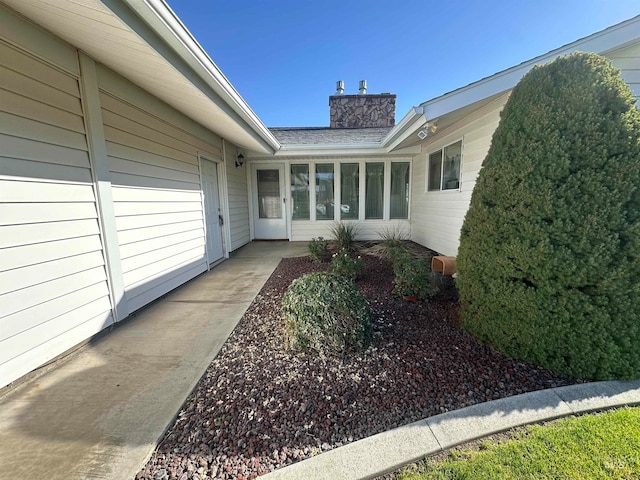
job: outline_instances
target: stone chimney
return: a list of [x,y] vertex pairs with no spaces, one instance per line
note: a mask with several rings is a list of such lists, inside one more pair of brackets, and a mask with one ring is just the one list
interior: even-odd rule
[[359,82],[359,94],[347,95],[343,94],[344,88],[344,82],[338,81],[336,94],[329,97],[330,117],[330,128],[357,128],[390,127],[395,126],[395,113],[396,95],[388,93],[376,94],[366,94],[367,84],[366,79]]

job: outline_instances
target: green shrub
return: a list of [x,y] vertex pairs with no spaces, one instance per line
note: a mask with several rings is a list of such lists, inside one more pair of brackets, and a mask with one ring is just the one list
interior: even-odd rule
[[330,269],[331,273],[341,276],[350,280],[355,281],[364,263],[360,256],[353,258],[346,249],[342,249],[332,256]]
[[606,59],[597,55],[577,53],[532,69],[514,89],[505,106],[478,179],[462,229],[457,262],[458,279],[464,327],[506,353],[577,377],[599,379],[640,377],[640,116],[629,88]]
[[366,349],[370,343],[372,332],[372,316],[364,298],[352,282],[343,277],[325,272],[314,272],[294,280],[283,296],[282,311],[287,327],[289,348],[296,350],[309,350],[324,354],[342,354]]
[[321,263],[325,263],[329,261],[330,257],[329,242],[321,236],[317,238],[312,238],[308,245],[309,252],[312,259],[317,262]]
[[416,296],[419,300],[424,300],[433,296],[437,293],[439,289],[433,279],[431,273],[431,269],[428,260],[423,258],[413,258],[409,256],[399,255],[394,262],[394,294],[401,296]]
[[330,229],[332,239],[338,248],[339,249],[345,249],[349,251],[353,251],[356,249],[357,241],[357,237],[359,233],[359,228],[357,223],[334,222]]

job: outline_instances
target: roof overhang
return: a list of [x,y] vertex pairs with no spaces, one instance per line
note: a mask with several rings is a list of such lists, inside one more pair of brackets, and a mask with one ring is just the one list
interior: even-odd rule
[[438,134],[441,130],[441,124],[454,124],[462,113],[475,111],[514,88],[524,75],[536,65],[546,63],[559,56],[579,51],[591,52],[605,55],[609,52],[640,41],[640,15],[630,19],[515,66],[443,95],[427,101],[412,109],[382,142],[382,146],[391,151],[421,142],[416,134],[426,123],[438,119]]
[[202,125],[229,141],[241,147],[263,153],[271,154],[281,146],[277,140],[251,109],[166,3],[161,0],[1,0],[13,9],[56,35]]

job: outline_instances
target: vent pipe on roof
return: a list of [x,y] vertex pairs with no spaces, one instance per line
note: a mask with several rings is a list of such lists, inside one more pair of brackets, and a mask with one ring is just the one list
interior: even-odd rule
[[340,80],[336,82],[336,94],[338,95],[342,95],[344,92],[344,81],[342,80]]
[[359,94],[364,95],[366,94],[367,88],[367,81],[365,80],[361,80],[359,83]]

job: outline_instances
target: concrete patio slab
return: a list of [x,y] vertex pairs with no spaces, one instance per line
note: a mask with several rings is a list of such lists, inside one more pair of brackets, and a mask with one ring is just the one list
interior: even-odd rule
[[73,353],[36,373],[22,383],[2,390],[0,398],[0,479],[32,478],[53,480],[96,479],[132,479],[152,453],[160,437],[172,422],[185,400],[282,257],[307,254],[306,242],[254,242],[235,252],[230,259],[172,292],[114,328],[110,333],[101,335]]

